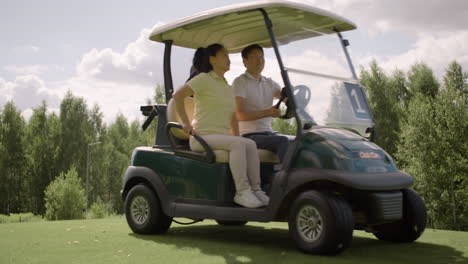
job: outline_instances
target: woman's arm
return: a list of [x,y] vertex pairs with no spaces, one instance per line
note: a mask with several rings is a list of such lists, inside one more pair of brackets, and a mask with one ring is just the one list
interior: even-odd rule
[[183,129],[185,133],[191,134],[193,133],[193,129],[189,121],[188,117],[186,113],[184,101],[186,97],[193,95],[193,90],[188,85],[184,85],[176,91],[173,95],[173,99],[175,104],[176,110],[182,121]]
[[239,136],[240,135],[239,130],[238,121],[236,117],[236,113],[234,113],[231,118],[230,122],[231,128],[231,135],[235,136]]

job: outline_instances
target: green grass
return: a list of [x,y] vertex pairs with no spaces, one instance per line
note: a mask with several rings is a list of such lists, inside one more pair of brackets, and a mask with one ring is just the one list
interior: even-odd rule
[[254,223],[241,227],[225,227],[216,225],[214,221],[205,221],[189,226],[173,224],[167,234],[158,236],[143,236],[132,233],[123,217],[109,219],[16,223],[0,225],[0,264],[13,263],[113,263],[201,263],[205,264],[216,263],[250,263],[254,264],[267,263],[311,263],[315,264],[368,263],[377,264],[392,263],[422,263],[427,264],[468,263],[468,232],[458,232],[428,229],[417,242],[408,244],[395,244],[379,241],[370,234],[359,231],[355,231],[351,247],[338,256],[322,256],[306,255],[296,250],[289,237],[286,223]]

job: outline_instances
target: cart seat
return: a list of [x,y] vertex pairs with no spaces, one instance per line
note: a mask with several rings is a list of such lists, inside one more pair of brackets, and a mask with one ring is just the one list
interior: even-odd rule
[[[279,159],[277,155],[270,151],[262,149],[258,149],[258,151],[260,162],[271,163],[279,163]],[[180,124],[181,120],[178,114],[177,114],[175,105],[172,99],[168,102],[167,113],[167,122],[175,122]],[[185,109],[187,113],[187,116],[190,122],[192,121],[194,112],[194,99],[191,97],[186,97],[184,101],[185,103]],[[223,163],[228,163],[229,159],[229,152],[224,150],[213,150],[216,157],[216,162]],[[175,128],[171,128],[170,133],[175,137],[179,139],[189,141],[189,134],[185,133],[182,129]]]

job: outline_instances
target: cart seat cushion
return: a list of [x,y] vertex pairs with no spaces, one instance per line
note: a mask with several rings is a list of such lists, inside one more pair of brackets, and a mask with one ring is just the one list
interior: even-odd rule
[[[275,153],[268,150],[261,149],[257,149],[258,153],[260,161],[260,162],[269,163],[279,163],[279,159],[277,155]],[[228,163],[229,161],[229,155],[228,151],[222,150],[214,150],[214,153],[216,157],[216,162],[221,163]]]

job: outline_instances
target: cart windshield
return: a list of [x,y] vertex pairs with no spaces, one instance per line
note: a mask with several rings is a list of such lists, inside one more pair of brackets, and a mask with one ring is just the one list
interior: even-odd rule
[[296,111],[303,124],[313,124],[345,128],[356,132],[363,136],[368,136],[367,128],[372,127],[373,123],[369,108],[361,87],[358,82],[353,78],[338,36],[333,34],[291,43],[280,47],[282,53],[284,64],[288,72],[297,107]]

